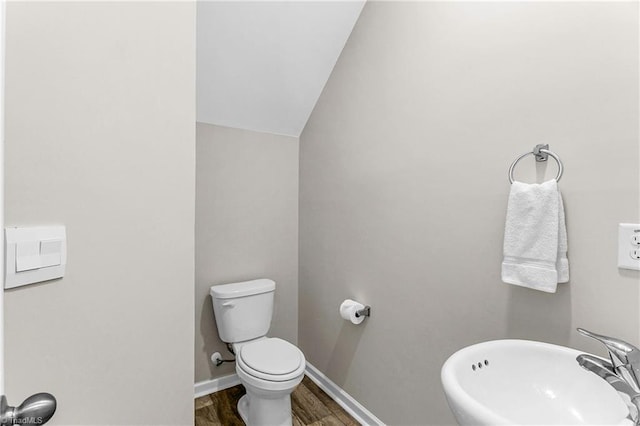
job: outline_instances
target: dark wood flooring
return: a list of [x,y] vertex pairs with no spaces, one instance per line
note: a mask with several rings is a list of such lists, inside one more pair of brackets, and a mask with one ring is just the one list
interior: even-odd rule
[[[292,409],[292,418],[293,426],[358,426],[359,424],[311,380],[305,376],[302,382],[291,395]],[[243,426],[244,424],[237,411],[237,402],[245,393],[244,387],[240,385],[202,397],[195,400],[195,426]]]

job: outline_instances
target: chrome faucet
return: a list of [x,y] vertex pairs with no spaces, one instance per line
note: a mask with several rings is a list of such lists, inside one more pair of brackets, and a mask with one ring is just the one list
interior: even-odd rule
[[579,333],[599,341],[604,344],[608,351],[611,362],[591,355],[581,354],[576,359],[580,366],[602,378],[621,394],[629,409],[629,418],[635,425],[640,426],[640,349],[628,343],[618,339],[601,335],[579,328]]

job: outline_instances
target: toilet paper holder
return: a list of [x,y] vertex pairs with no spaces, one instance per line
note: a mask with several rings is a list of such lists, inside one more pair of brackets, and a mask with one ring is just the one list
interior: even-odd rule
[[357,311],[356,312],[355,316],[358,317],[364,316],[366,317],[370,317],[371,313],[370,315],[371,310],[370,306],[366,305],[365,307]]

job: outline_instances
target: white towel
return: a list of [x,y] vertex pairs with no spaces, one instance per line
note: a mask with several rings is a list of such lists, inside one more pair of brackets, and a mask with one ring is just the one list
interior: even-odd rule
[[557,183],[554,179],[540,184],[525,184],[517,181],[513,182],[509,196],[504,241],[504,259],[502,265],[502,280],[506,283],[522,286],[550,293],[556,293],[557,283],[569,281],[569,268],[567,256],[567,237],[562,199],[557,187]]
[[559,207],[558,252],[556,265],[556,269],[558,273],[558,283],[565,283],[569,281],[569,264],[567,256],[568,246],[565,216],[563,201],[559,189],[558,191]]

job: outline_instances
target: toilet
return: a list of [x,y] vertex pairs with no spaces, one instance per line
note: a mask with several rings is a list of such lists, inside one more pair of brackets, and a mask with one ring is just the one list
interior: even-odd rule
[[303,379],[306,363],[304,354],[294,345],[282,339],[266,337],[272,319],[275,288],[275,282],[269,279],[259,279],[250,281],[212,286],[210,292],[219,336],[223,342],[231,344],[236,357],[236,371],[247,392],[238,403],[238,410],[244,422],[250,426],[283,426],[292,424],[291,405],[290,394]]

